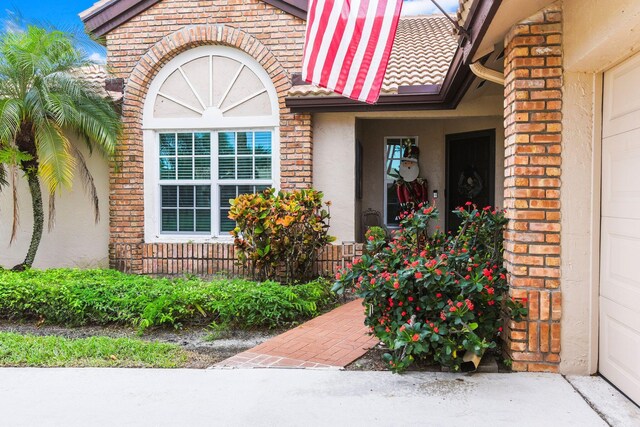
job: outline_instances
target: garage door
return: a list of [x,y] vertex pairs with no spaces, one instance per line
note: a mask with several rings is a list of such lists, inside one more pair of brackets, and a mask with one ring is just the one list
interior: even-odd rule
[[601,240],[600,323],[600,349],[599,366],[600,372],[633,400],[640,403],[640,56],[636,56],[605,73],[603,112]]

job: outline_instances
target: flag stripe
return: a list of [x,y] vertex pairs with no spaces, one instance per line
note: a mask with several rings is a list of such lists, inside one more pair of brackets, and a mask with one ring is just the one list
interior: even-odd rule
[[350,98],[374,104],[378,99],[396,32],[403,0],[310,0],[302,72],[303,80],[334,91]]

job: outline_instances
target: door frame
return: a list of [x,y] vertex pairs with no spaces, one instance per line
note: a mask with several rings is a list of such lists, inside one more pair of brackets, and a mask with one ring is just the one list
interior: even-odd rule
[[495,179],[496,175],[495,168],[496,146],[496,128],[488,129],[460,133],[446,134],[445,139],[445,199],[444,203],[445,211],[445,230],[448,230],[451,213],[448,206],[450,190],[451,186],[449,174],[450,170],[450,153],[452,143],[473,137],[488,137],[490,149],[489,158],[489,166],[490,170],[489,181],[489,197],[492,207],[495,203]]

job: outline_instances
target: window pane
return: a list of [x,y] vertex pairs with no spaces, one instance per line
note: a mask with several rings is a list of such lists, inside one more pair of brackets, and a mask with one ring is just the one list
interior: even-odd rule
[[235,155],[235,132],[219,132],[219,136],[218,155]]
[[249,157],[248,158],[244,157],[245,158],[237,158],[238,162],[237,177],[239,179],[253,179],[253,158]]
[[236,186],[220,186],[220,206],[223,207],[230,207],[229,199],[235,199],[236,197]]
[[271,132],[255,132],[255,155],[271,155],[272,153],[271,140],[272,142],[272,136]]
[[237,185],[238,195],[247,194],[252,194],[254,191],[254,186],[252,185],[239,185],[238,187]]
[[211,209],[197,209],[196,212],[196,218],[195,231],[200,232],[211,232]]
[[386,224],[398,224],[399,222],[397,218],[400,213],[400,204],[397,195],[396,189],[394,184],[388,182],[387,187],[387,213]]
[[179,156],[178,161],[178,179],[193,179],[193,157],[180,158]]
[[175,158],[160,158],[160,179],[176,179],[176,167]]
[[162,186],[162,200],[161,205],[164,209],[164,207],[177,207],[177,186]]
[[177,231],[177,210],[173,209],[162,209],[161,230],[163,232],[173,232]]
[[235,158],[219,158],[219,179],[235,179]]
[[194,232],[194,209],[180,209],[179,214],[178,231],[185,232]]
[[271,157],[257,157],[255,160],[255,179],[271,179]]
[[179,186],[179,207],[194,207],[194,186]]
[[226,209],[221,209],[220,212],[220,231],[224,233],[227,233],[234,229],[236,225],[235,221],[232,220],[228,218],[229,211]]
[[260,193],[269,188],[271,188],[271,186],[267,185],[260,185],[255,187],[255,191],[256,193]]
[[203,207],[207,208],[211,207],[211,186],[195,186],[196,203],[195,207]]
[[197,155],[210,155],[211,151],[210,133],[194,133],[194,143],[195,149],[194,153]]
[[193,155],[193,133],[178,133],[178,155]]
[[194,179],[209,179],[211,174],[210,159],[209,157],[199,157],[194,159],[195,167],[194,174],[195,172]]
[[171,156],[175,155],[176,151],[175,134],[173,133],[167,133],[163,134],[160,134],[160,156]]
[[253,155],[253,132],[237,132],[237,155]]

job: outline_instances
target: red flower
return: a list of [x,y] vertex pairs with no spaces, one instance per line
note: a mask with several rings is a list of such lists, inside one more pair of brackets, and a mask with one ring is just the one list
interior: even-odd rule
[[415,299],[414,298],[410,296],[409,298],[408,296],[408,301],[411,302]]
[[403,311],[401,314],[401,316],[404,316],[402,317],[406,316],[406,311]]
[[336,277],[335,275],[336,280],[340,280],[341,276],[341,275],[340,273],[336,273]]
[[403,324],[399,329],[400,332],[403,332],[406,328]]
[[368,238],[369,241],[374,241],[375,239],[376,238],[372,235],[371,234]]
[[442,271],[440,269],[436,269],[435,271],[436,275],[442,275]]
[[442,294],[440,293],[436,293],[436,297],[439,298],[443,297],[442,296]]
[[398,289],[400,286],[399,282],[394,282],[393,287],[395,288],[393,289]]
[[415,342],[417,342],[419,340],[419,336],[418,334],[414,334],[412,337],[412,341]]
[[438,327],[434,327],[433,330],[435,333],[439,333],[439,329]]
[[456,307],[452,306],[449,308],[450,313],[451,312],[455,312],[456,311]]
[[421,279],[423,276],[421,272],[419,271],[418,270],[415,274],[415,278],[417,279]]

